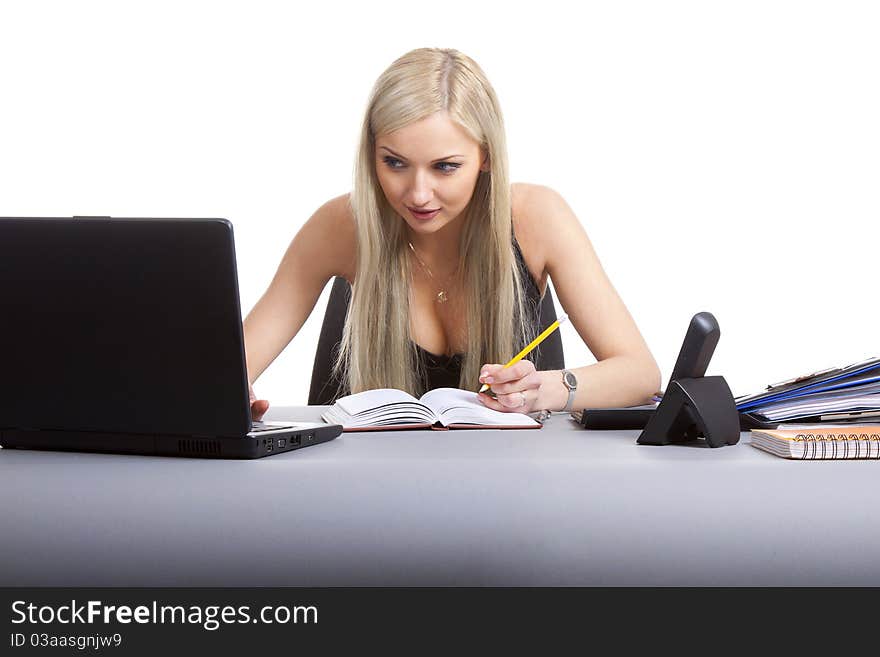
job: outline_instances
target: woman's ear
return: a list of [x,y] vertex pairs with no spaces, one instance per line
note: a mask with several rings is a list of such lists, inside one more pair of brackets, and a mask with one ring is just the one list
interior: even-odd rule
[[490,161],[488,152],[482,150],[483,156],[483,161],[480,167],[480,171],[489,172],[491,168],[490,165]]

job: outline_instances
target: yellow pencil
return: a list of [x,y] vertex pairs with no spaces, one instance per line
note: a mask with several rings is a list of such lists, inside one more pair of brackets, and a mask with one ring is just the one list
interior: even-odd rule
[[[563,323],[569,318],[564,314],[552,323],[528,345],[508,362],[504,365],[503,370],[518,362],[545,339]],[[479,391],[481,393],[490,388],[489,384],[483,384]]]

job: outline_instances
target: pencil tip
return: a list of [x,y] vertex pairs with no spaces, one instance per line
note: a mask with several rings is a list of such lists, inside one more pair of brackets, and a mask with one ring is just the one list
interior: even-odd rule
[[489,387],[487,384],[483,384],[478,392],[481,393],[485,392]]

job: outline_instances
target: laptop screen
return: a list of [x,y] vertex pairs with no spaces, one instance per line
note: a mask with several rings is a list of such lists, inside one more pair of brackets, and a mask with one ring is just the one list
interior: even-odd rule
[[0,306],[3,310],[0,362],[4,374],[0,388],[0,426],[10,428],[56,429],[190,435],[245,435],[250,420],[232,225],[224,219],[36,219],[0,219]]

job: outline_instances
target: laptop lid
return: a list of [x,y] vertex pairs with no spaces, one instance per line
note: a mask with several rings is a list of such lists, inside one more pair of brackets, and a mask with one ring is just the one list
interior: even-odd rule
[[0,428],[240,437],[247,433],[251,423],[232,225],[224,219],[68,218],[0,218],[0,369]]

